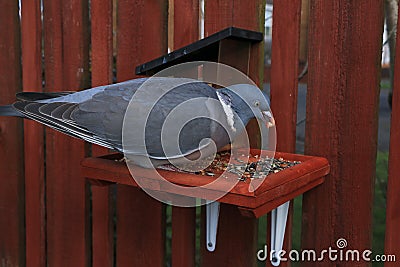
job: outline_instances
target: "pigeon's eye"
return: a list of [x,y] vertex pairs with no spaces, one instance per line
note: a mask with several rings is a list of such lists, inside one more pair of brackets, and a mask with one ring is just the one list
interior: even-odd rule
[[256,107],[259,107],[260,105],[260,103],[257,99],[254,103],[255,108]]

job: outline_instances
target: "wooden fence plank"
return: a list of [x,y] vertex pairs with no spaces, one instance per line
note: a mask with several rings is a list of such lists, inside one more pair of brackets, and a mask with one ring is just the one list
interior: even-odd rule
[[180,0],[174,0],[174,11],[173,28],[174,36],[173,48],[174,50],[178,49],[195,41],[199,39],[199,0],[192,0],[188,1]]
[[234,23],[233,18],[233,9],[234,1],[205,1],[204,22],[204,33],[205,37],[209,36],[227,27],[233,26]]
[[[153,199],[141,190],[125,186],[117,186],[117,221],[116,266],[164,266],[165,230],[165,205]],[[167,21],[168,1],[164,0],[141,1],[127,0],[118,0],[117,35],[117,80],[122,81],[134,78],[135,66],[157,57],[167,52]]]
[[[25,167],[25,203],[26,239],[26,261],[29,266],[46,266],[45,239],[45,202],[44,171],[44,129],[42,125],[30,120],[25,120],[24,125]],[[31,91],[42,92],[42,30],[40,0],[34,1],[21,1],[21,24],[22,54],[23,66],[22,64],[23,87],[24,91]]]
[[192,207],[172,207],[172,266],[181,267],[194,267],[195,263],[196,227],[196,208]]
[[[0,189],[0,210],[2,215],[0,217],[0,264],[4,266],[25,266],[24,207],[24,165],[22,119],[2,117],[0,121],[0,180],[1,184]],[[15,93],[21,90],[20,31],[18,12],[19,12],[18,1],[0,1],[0,89],[0,104],[9,104],[15,100]]]
[[91,54],[92,86],[98,86],[112,83],[113,57],[113,0],[104,0],[100,1],[91,1],[91,45],[92,49]]
[[[319,251],[330,246],[335,247],[336,239],[345,238],[349,248],[363,250],[371,247],[372,215],[373,194],[377,143],[377,134],[378,108],[383,20],[383,1],[368,0],[358,2],[344,1],[310,1],[309,48],[309,65],[307,103],[306,142],[305,150],[307,154],[326,157],[330,163],[331,170],[323,185],[305,194],[303,198],[303,214],[302,247]],[[358,262],[341,262],[339,266],[366,266],[364,261]],[[323,266],[336,266],[337,263],[326,260]],[[307,262],[303,266],[320,266],[321,263]],[[364,12],[371,9],[375,12]]]
[[168,1],[164,0],[153,0],[149,1],[141,0],[137,1],[131,0],[118,0],[117,37],[117,77],[118,81],[124,81],[135,77],[135,67],[138,65],[160,56],[167,52],[167,23]]
[[90,87],[89,86],[89,17],[88,0],[62,0],[62,20],[63,40],[64,80],[64,84],[65,88],[76,90]]
[[[201,262],[201,266],[241,266],[245,267],[256,266],[256,260],[257,256],[255,246],[256,246],[257,234],[256,220],[252,218],[242,216],[237,206],[221,203],[216,245],[215,251],[211,252],[207,251],[205,241],[205,232],[201,233],[201,248],[202,255]],[[202,220],[202,229],[205,229],[205,207],[202,210],[203,215]]]
[[117,238],[116,265],[121,267],[130,266],[164,266],[165,232],[165,218],[164,213],[165,209],[163,204],[148,195],[140,189],[128,186],[120,185],[117,188]]
[[92,266],[105,267],[113,266],[114,260],[114,230],[113,223],[114,209],[112,199],[112,193],[111,186],[98,186],[92,185],[91,189],[92,195]]
[[282,152],[294,152],[296,143],[297,104],[298,68],[299,43],[300,25],[300,16],[301,0],[287,0],[274,3],[273,20],[271,70],[271,91],[270,95],[271,101],[271,107],[276,123],[277,136],[279,137],[277,141],[277,151]]
[[63,72],[62,57],[63,59],[62,50],[63,45],[62,42],[62,23],[61,0],[43,0],[43,18],[44,40],[44,53],[45,59],[44,63],[45,71],[45,89],[49,91],[63,90],[63,79],[62,70]]
[[[245,218],[241,216],[236,207],[232,207],[228,205],[221,205],[216,250],[211,253],[206,251],[204,241],[202,245],[202,266],[224,266],[228,265],[237,266],[254,266],[256,263],[256,250],[258,221],[254,219]],[[234,0],[222,0],[218,1],[205,1],[205,36],[208,36],[227,27],[232,26],[258,31],[263,31],[264,19],[265,2],[261,0],[254,1]],[[249,77],[259,85],[262,84],[263,67],[262,54],[263,52],[262,43],[252,46],[249,67]],[[203,222],[202,232],[202,236],[205,235],[205,227]],[[250,131],[249,135],[255,134],[254,131]]]
[[[179,207],[172,207],[172,266],[183,267],[188,267],[195,266],[196,224],[196,207],[190,207],[185,208]],[[174,0],[173,32],[174,32],[173,48],[177,49],[196,41],[199,39],[199,0],[193,0],[189,1],[185,0]]]
[[[395,56],[394,79],[394,86],[393,90],[391,122],[390,137],[389,164],[389,172],[387,188],[386,228],[385,239],[385,254],[395,254],[397,261],[400,254],[400,236],[398,233],[398,227],[400,224],[400,193],[399,195],[400,181],[399,177],[400,169],[400,153],[398,153],[398,149],[400,146],[400,73],[400,56]],[[397,55],[400,55],[400,34],[397,34],[396,41],[396,47]],[[386,262],[385,266],[389,267],[398,265],[395,262]],[[400,19],[397,24],[400,25]]]
[[[84,266],[88,264],[88,247],[86,235],[86,230],[88,215],[86,202],[87,188],[84,181],[80,176],[80,162],[85,155],[84,143],[61,134],[52,130],[46,130],[46,193],[47,215],[47,249],[49,266]],[[46,91],[70,90],[74,90],[88,86],[88,58],[89,52],[88,47],[88,10],[87,1],[79,0],[66,0],[62,1],[44,0],[45,60]]]
[[[92,86],[98,86],[112,83],[113,53],[113,0],[106,0],[102,1],[91,1],[91,54]],[[114,260],[114,236],[113,221],[114,209],[112,199],[112,191],[110,186],[101,186],[91,185],[92,201],[92,266],[107,267],[113,266]],[[92,145],[92,156],[100,156],[108,153],[108,149],[96,145]]]
[[[296,144],[297,103],[298,86],[299,42],[300,33],[301,0],[287,0],[274,2],[273,17],[272,44],[270,97],[271,101],[271,108],[276,124],[277,146],[275,151],[295,153]],[[293,201],[291,201],[288,216],[285,234],[284,247],[285,251],[290,251],[291,247],[292,235]],[[290,266],[290,261],[280,263],[283,266]],[[271,241],[268,235],[267,244]],[[271,265],[268,260],[267,266]]]

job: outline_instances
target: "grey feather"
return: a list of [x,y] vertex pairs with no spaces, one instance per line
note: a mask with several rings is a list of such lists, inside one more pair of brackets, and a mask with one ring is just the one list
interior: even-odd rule
[[63,115],[70,107],[75,105],[76,104],[64,103],[53,110],[50,115],[55,118],[61,120],[63,119]]

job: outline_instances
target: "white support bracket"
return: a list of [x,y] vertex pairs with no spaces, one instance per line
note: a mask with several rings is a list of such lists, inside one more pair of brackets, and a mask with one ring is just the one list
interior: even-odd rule
[[280,251],[282,250],[284,238],[287,219],[289,205],[290,201],[289,201],[271,211],[271,217],[271,257],[270,261],[273,266],[279,266],[281,260],[280,255]]
[[206,206],[206,246],[208,251],[212,252],[215,250],[216,244],[216,240],[218,223],[219,217],[220,203],[215,201],[216,202],[207,203]]
[[[279,253],[282,250],[284,238],[287,219],[289,205],[290,201],[289,201],[274,209],[271,213],[271,257],[270,261],[273,266],[279,266],[281,261]],[[206,203],[206,246],[208,251],[213,252],[216,246],[216,240],[218,224],[219,216],[220,204],[221,203],[217,202]]]

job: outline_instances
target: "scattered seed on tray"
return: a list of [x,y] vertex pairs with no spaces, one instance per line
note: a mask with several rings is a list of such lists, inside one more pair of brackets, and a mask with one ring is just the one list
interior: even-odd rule
[[[202,170],[193,172],[198,175],[214,177],[215,176],[221,174],[226,171],[226,172],[234,174],[238,176],[238,180],[242,181],[246,181],[248,179],[261,179],[266,177],[270,173],[276,173],[283,170],[294,166],[302,162],[296,161],[289,161],[282,158],[259,158],[259,155],[250,156],[250,159],[246,159],[245,155],[242,155],[243,159],[234,158],[233,161],[235,163],[229,163],[230,153],[228,152],[223,152],[216,154],[214,159],[210,158],[204,159],[211,163],[208,167]],[[124,161],[127,159],[123,158],[115,161]],[[187,171],[183,171],[181,172],[187,173]],[[163,169],[162,165],[160,169]]]
[[259,155],[251,156],[249,160],[245,160],[245,154],[242,159],[234,158],[231,164],[228,163],[230,156],[229,152],[223,152],[217,154],[211,164],[206,169],[202,171],[196,172],[196,174],[206,176],[213,176],[226,172],[237,175],[239,181],[244,181],[248,179],[261,179],[266,177],[270,173],[276,173],[287,168],[294,166],[300,163],[296,161],[289,161],[282,158],[265,158],[259,159]]

